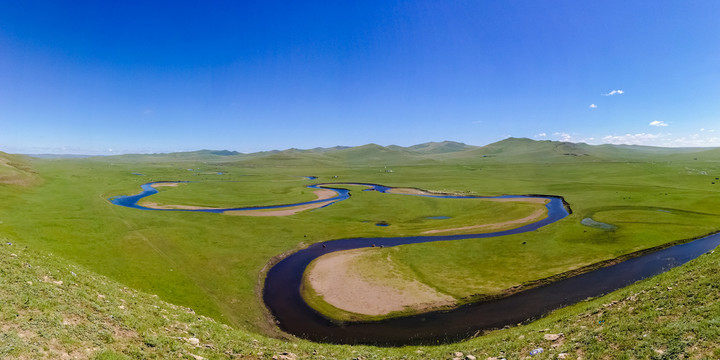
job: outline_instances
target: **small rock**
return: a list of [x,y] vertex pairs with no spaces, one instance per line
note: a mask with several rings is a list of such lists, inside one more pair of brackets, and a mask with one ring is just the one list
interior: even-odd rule
[[472,355],[466,355],[465,359],[468,360],[476,360],[476,357]]
[[567,353],[562,353],[558,354],[558,359],[566,359],[568,355]]
[[105,299],[105,296],[101,294],[99,294],[96,296],[100,299]]
[[280,360],[293,360],[297,359],[297,355],[293,353],[289,352],[283,352],[276,356],[273,356],[273,359]]
[[205,358],[201,356],[190,353],[188,354],[196,360],[205,360]]
[[461,358],[465,355],[461,352],[454,352],[453,355],[455,357],[457,357]]
[[557,333],[559,334],[545,334],[544,337],[545,340],[554,341],[556,341],[564,336],[562,333]]
[[11,253],[10,256],[12,257],[16,257],[18,256],[14,253]]
[[125,306],[123,305],[121,305],[117,307],[120,309],[123,310],[125,309]]
[[189,344],[194,346],[198,346],[200,343],[199,339],[192,337],[194,338],[189,338],[186,340]]
[[672,287],[667,287],[667,290],[672,290]]

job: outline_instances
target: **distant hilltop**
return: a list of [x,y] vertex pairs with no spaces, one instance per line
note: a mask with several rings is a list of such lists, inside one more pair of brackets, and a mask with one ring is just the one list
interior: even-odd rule
[[[647,160],[660,155],[667,160],[693,158],[712,158],[717,159],[720,155],[720,148],[673,148],[633,145],[592,145],[588,144],[546,140],[539,141],[526,138],[509,138],[481,147],[453,141],[429,142],[406,147],[395,145],[384,146],[373,143],[354,147],[340,146],[326,148],[273,150],[250,153],[244,153],[228,150],[203,150],[184,152],[101,156],[114,161],[170,160],[177,161],[214,161],[239,161],[258,166],[285,163],[300,165],[339,165],[389,165],[434,163],[451,160],[460,163],[474,163],[478,161],[502,161],[512,163],[528,162],[593,161]],[[79,158],[88,156],[76,155],[69,156],[57,155],[29,155],[34,157],[47,158]]]

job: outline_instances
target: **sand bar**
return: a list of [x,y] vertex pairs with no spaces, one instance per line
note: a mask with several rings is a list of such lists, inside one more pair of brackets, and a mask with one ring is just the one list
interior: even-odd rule
[[406,279],[392,272],[384,274],[384,279],[370,279],[353,270],[353,263],[361,259],[363,255],[372,250],[366,248],[353,250],[335,252],[318,258],[308,269],[305,275],[307,282],[316,293],[322,296],[324,301],[340,309],[354,313],[374,316],[387,314],[392,312],[405,310],[409,307],[420,311],[455,304],[455,298],[440,293],[425,284],[413,279]]
[[319,208],[333,203],[333,201],[325,201],[327,202],[322,202],[303,205],[292,207],[273,209],[244,210],[232,211],[226,211],[223,213],[229,215],[242,216],[287,216],[295,214],[299,212],[311,209]]
[[[301,211],[317,208],[327,205],[334,201],[327,201],[315,203],[275,209],[239,210],[222,212],[225,214],[239,216],[286,216],[295,214]],[[171,209],[186,210],[208,210],[219,209],[215,207],[208,207],[184,205],[163,205],[143,200],[137,204],[152,209],[173,210]],[[336,191],[329,189],[319,189],[312,192],[316,195],[316,200],[323,200],[330,199],[336,196]],[[179,182],[160,182],[150,185],[155,188],[160,187],[177,187]]]

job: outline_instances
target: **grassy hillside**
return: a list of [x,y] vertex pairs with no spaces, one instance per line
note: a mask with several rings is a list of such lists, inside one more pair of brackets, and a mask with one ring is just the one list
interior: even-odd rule
[[29,186],[34,184],[39,180],[33,169],[29,158],[24,156],[8,154],[0,151],[0,184],[4,184],[24,186]]
[[[8,245],[4,238],[0,250],[0,347],[0,357],[8,359],[170,359],[293,359],[452,359],[457,351],[478,358],[528,358],[532,349],[542,348],[543,352],[532,359],[556,359],[561,355],[566,359],[641,359],[720,358],[720,335],[717,324],[720,313],[720,272],[720,252],[702,256],[681,267],[607,295],[556,311],[544,318],[526,325],[488,332],[482,336],[455,344],[390,348],[318,344],[293,338],[274,339],[242,329],[236,329],[194,313],[191,309],[162,302],[155,296],[136,291],[57,256],[16,244]],[[563,334],[556,340],[545,339],[546,334]]]
[[449,153],[454,152],[470,150],[476,148],[476,146],[473,146],[462,143],[451,141],[445,141],[441,142],[430,142],[416,145],[408,147],[407,149],[413,151],[420,153],[431,154]]

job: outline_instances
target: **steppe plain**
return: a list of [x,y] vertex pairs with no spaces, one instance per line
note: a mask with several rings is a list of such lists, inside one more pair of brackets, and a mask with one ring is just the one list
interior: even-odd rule
[[[462,233],[467,226],[508,222],[530,216],[538,208],[530,204],[508,203],[459,204],[455,199],[437,199],[353,190],[349,200],[284,216],[236,216],[198,212],[138,210],[111,205],[109,197],[138,193],[141,184],[156,181],[192,181],[175,187],[162,187],[151,199],[154,204],[205,207],[231,207],[286,204],[315,200],[316,194],[304,185],[326,182],[371,183],[445,193],[478,195],[541,194],[562,196],[573,210],[567,218],[533,232],[479,241],[474,239],[373,249],[352,266],[388,274],[387,268],[396,269],[401,282],[418,281],[450,302],[461,304],[507,293],[511,289],[646,249],[697,238],[720,230],[720,153],[718,149],[681,149],[579,144],[509,138],[480,148],[450,142],[425,144],[407,148],[372,145],[350,148],[298,150],[248,154],[221,151],[67,159],[39,159],[3,154],[0,169],[0,213],[3,259],[2,309],[4,345],[0,355],[19,358],[66,354],[95,358],[130,358],[179,356],[266,358],[286,356],[340,358],[452,358],[457,351],[480,358],[528,356],[530,350],[543,346],[548,359],[565,353],[566,358],[718,357],[718,338],[718,254],[709,254],[679,268],[608,295],[553,312],[548,317],[453,344],[391,348],[317,344],[279,333],[261,300],[263,274],[274,260],[313,243],[348,237],[410,236],[441,229]],[[352,319],[353,314],[325,305],[320,297],[316,306],[327,315]],[[581,224],[586,218],[614,226],[611,230]],[[561,333],[560,339],[548,340],[544,335]],[[375,282],[397,281],[374,276]]]

